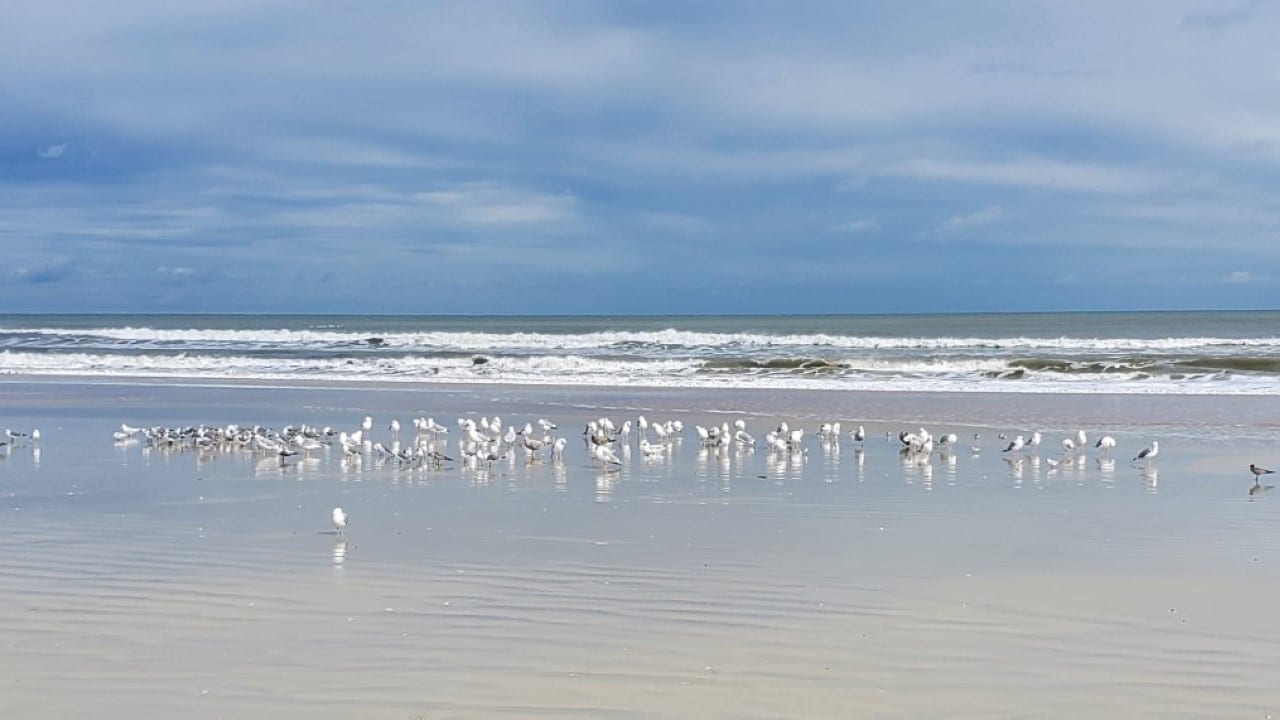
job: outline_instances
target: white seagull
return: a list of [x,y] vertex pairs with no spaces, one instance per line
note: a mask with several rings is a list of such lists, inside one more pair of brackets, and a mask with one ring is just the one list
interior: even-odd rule
[[332,522],[339,536],[345,536],[345,530],[348,525],[348,514],[340,507],[335,507],[332,511]]
[[593,449],[593,454],[596,459],[607,465],[621,466],[621,461],[613,451],[604,445],[598,445]]

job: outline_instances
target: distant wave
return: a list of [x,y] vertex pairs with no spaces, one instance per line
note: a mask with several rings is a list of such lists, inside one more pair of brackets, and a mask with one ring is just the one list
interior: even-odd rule
[[569,384],[607,386],[822,388],[836,390],[892,390],[1261,394],[1280,394],[1280,314],[1138,314],[1112,316],[781,317],[625,318],[312,318],[213,316],[0,316],[0,363],[5,374],[284,379],[298,377],[352,381]]
[[118,377],[168,377],[218,379],[296,379],[399,382],[445,381],[471,383],[558,384],[598,386],[639,386],[861,390],[905,390],[1017,392],[1102,392],[1191,394],[1280,394],[1280,384],[1272,371],[1260,372],[1250,359],[1193,360],[1182,363],[1084,363],[1046,359],[855,359],[836,361],[814,358],[742,359],[635,359],[601,358],[575,354],[522,356],[487,354],[469,356],[371,355],[359,358],[181,352],[137,353],[33,352],[8,350],[0,352],[0,374],[15,375]]
[[809,334],[725,333],[680,330],[587,332],[583,333],[463,332],[450,331],[379,333],[349,331],[281,329],[264,330],[208,329],[158,329],[146,327],[34,328],[0,329],[0,347],[34,343],[62,345],[87,345],[107,341],[139,348],[181,345],[194,348],[227,346],[270,347],[369,347],[407,349],[446,349],[479,352],[495,348],[554,351],[607,348],[623,350],[649,348],[715,350],[785,348],[840,348],[862,350],[991,350],[1050,349],[1064,352],[1185,351],[1200,348],[1222,349],[1245,348],[1280,351],[1280,336],[1257,338],[1198,337],[1139,338],[1073,337],[912,337]]

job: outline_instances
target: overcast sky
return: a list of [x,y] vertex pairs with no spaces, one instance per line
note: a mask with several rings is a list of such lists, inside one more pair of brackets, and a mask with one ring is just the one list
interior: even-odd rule
[[20,2],[5,4],[0,46],[0,311],[156,311],[413,313],[717,313],[1228,308],[1280,307],[1280,3],[1267,1],[989,2],[318,2],[282,0]]

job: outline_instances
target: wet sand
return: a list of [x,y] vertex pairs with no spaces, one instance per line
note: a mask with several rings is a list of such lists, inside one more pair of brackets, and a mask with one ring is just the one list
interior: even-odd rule
[[[1280,413],[1257,399],[714,392],[454,386],[321,388],[13,381],[1,384],[0,417],[12,429],[41,428],[41,443],[14,448],[0,464],[4,564],[0,565],[1,717],[765,718],[1266,717],[1280,708],[1274,673],[1280,658],[1280,628],[1271,605],[1280,594],[1280,494],[1249,495],[1248,462],[1280,465],[1272,440]],[[466,412],[519,422],[547,416],[572,440],[564,463],[526,463],[521,451],[489,467],[405,471],[370,460],[351,467],[333,453],[283,467],[274,458],[238,453],[205,458],[110,441],[118,424],[309,423],[353,429],[366,412],[382,435],[389,419],[431,414],[448,424]],[[757,437],[781,418],[814,430],[820,418],[865,423],[871,436],[862,451],[846,439],[837,452],[810,441],[806,458],[771,461],[767,452],[700,453],[691,428],[668,460],[646,461],[634,452],[620,472],[606,473],[586,459],[577,433],[590,416],[635,416],[702,422],[744,414]],[[934,419],[929,429],[961,435],[959,453],[905,464],[885,433]],[[1078,426],[1118,437],[1114,464],[1097,457],[1051,469],[1060,438]],[[998,432],[1046,432],[1039,455],[1008,462]],[[346,540],[333,536],[327,515],[338,504],[353,516]],[[1163,442],[1152,466],[1127,461],[1151,437]]]

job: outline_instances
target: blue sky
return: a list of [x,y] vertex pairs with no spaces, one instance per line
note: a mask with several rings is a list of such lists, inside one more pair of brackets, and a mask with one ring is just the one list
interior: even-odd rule
[[0,41],[0,308],[10,311],[122,311],[429,313],[710,313],[1229,308],[1280,307],[1280,3],[1267,1],[999,2],[414,2],[320,3],[285,0],[123,0],[9,4]]

